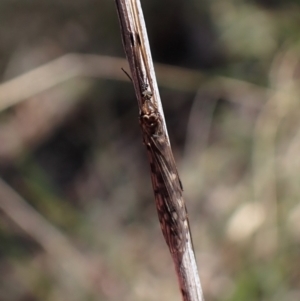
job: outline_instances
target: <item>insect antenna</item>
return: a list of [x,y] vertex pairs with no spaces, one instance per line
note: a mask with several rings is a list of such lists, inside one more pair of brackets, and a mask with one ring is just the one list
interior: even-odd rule
[[121,69],[127,76],[131,82],[133,82],[131,77],[125,69],[121,68]]

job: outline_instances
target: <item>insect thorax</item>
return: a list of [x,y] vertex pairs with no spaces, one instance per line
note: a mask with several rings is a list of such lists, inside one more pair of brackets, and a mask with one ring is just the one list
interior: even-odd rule
[[143,105],[141,114],[140,118],[142,126],[144,127],[147,132],[151,135],[158,135],[161,131],[161,119],[158,111],[156,106],[152,103],[150,99],[146,99]]

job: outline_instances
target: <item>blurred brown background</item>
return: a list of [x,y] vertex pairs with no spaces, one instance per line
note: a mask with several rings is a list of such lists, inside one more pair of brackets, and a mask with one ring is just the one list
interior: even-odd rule
[[[159,228],[150,181],[149,169],[138,123],[138,110],[133,88],[121,68],[128,70],[124,55],[114,1],[88,0],[0,0],[0,240],[0,301],[163,300],[181,300],[172,261]],[[200,275],[206,300],[247,301],[300,301],[300,263],[299,254],[300,232],[300,159],[299,81],[300,71],[300,6],[298,1],[268,0],[168,0],[142,1],[152,52],[156,67],[169,133],[185,192]]]

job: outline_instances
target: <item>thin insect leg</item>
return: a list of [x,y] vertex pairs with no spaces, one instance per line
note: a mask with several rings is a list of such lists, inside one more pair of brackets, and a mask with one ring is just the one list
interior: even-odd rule
[[150,75],[149,66],[148,62],[146,58],[147,58],[146,52],[144,46],[145,45],[141,42],[141,38],[139,33],[136,33],[136,39],[138,43],[139,47],[139,48],[143,62],[143,64],[144,64],[148,79],[149,79],[149,83],[151,88],[151,90],[153,90],[152,83],[150,81],[151,76]]
[[[144,64],[148,79],[150,79],[151,79],[149,69],[150,71],[148,62],[146,58],[147,58],[144,42],[142,42],[141,35],[140,35],[142,32],[142,27],[139,21],[138,15],[138,11],[137,4],[135,0],[131,0],[131,6],[130,6],[134,17],[134,21],[136,33],[135,32],[136,37],[140,50],[142,58]],[[149,82],[151,90],[153,90],[152,82],[149,80]]]
[[135,49],[134,53],[135,53],[136,64],[138,72],[137,72],[140,79],[139,83],[141,83],[141,90],[143,101],[150,100],[153,95],[151,91],[148,90],[149,85],[147,83],[147,77],[144,73],[142,69],[140,50],[140,48],[138,47],[133,48]]

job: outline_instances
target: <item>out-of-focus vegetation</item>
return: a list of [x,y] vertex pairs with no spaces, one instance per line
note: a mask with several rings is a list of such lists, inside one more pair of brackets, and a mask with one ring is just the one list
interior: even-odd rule
[[[124,57],[114,1],[88,0],[56,1],[44,0],[0,0],[0,174],[0,301],[109,300],[181,300],[171,258],[162,237],[156,214],[150,182],[149,170],[137,120],[138,113],[133,88],[119,67],[128,68],[125,62],[116,59]],[[266,0],[157,0],[142,2],[154,61],[187,69],[171,69],[164,66],[157,66],[160,87],[169,133],[185,192],[199,269],[206,300],[217,301],[300,301],[300,295],[300,180],[300,27],[300,1]]]

